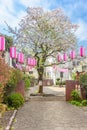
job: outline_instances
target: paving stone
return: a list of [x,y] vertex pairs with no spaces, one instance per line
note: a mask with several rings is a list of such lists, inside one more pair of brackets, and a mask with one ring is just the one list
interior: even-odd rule
[[14,122],[13,126],[14,128],[14,130],[59,130],[65,129],[74,130],[79,130],[83,128],[85,129],[83,130],[87,130],[87,116],[84,111],[79,108],[75,107],[64,101],[48,101],[44,102],[38,101],[39,102],[34,101],[32,102],[27,102],[22,108],[18,110],[17,117],[16,115],[17,122]]
[[[84,110],[72,105],[65,101],[53,100],[51,99],[50,101],[48,100],[45,101],[39,100],[39,98],[43,98],[42,99],[45,97],[39,97],[38,96],[38,100],[32,100],[25,103],[23,107],[18,110],[16,117],[17,122],[14,122],[13,124],[14,130],[87,130],[87,112],[85,111]],[[49,90],[49,92],[53,92],[51,91]],[[48,98],[50,97],[46,97],[46,99]],[[64,92],[65,91],[61,92],[64,93]],[[57,92],[56,93],[57,95]],[[58,93],[59,95],[59,92]]]

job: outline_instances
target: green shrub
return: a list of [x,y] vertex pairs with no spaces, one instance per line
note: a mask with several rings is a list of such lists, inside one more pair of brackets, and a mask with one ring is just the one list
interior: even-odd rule
[[73,100],[69,102],[72,104],[78,106],[82,106],[82,105],[79,101]]
[[59,83],[60,82],[56,81],[56,85],[59,85]]
[[37,80],[34,76],[31,75],[29,76],[30,80],[30,86],[33,86],[38,85],[38,78]]
[[30,86],[30,77],[28,75],[24,75],[23,79],[25,83],[25,89],[27,90]]
[[56,81],[59,81],[60,79],[61,78],[57,78]]
[[60,84],[59,80],[60,82],[60,78],[57,78],[56,81],[56,85],[59,85]]
[[83,100],[82,102],[82,106],[87,106],[87,100]]
[[76,73],[74,71],[71,76],[72,80],[76,80]]
[[18,93],[13,93],[7,97],[6,102],[7,103],[9,107],[13,107],[17,109],[18,108],[23,105],[24,101],[24,99],[22,95]]
[[63,80],[62,85],[65,85],[66,83],[66,81],[64,81]]
[[79,101],[81,101],[81,99],[78,91],[77,90],[73,90],[71,93],[72,100]]
[[10,79],[7,84],[8,86],[12,86],[16,87],[17,83],[21,80],[22,80],[23,76],[23,74],[20,70],[16,69],[12,69],[11,75]]
[[25,85],[26,91],[30,86],[30,81],[27,77],[25,80]]
[[11,69],[11,74],[10,79],[7,83],[4,89],[4,101],[5,99],[8,95],[9,95],[14,92],[18,82],[21,80],[22,80],[23,76],[23,74],[20,70],[16,69]]
[[56,81],[56,85],[65,85],[66,81],[62,81],[61,83],[60,78],[57,78]]
[[87,72],[80,74],[79,78],[79,82],[81,86],[81,87],[85,88],[87,91]]

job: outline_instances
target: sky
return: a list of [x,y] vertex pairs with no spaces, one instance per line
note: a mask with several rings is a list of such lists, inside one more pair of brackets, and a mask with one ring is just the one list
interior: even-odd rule
[[70,18],[71,22],[79,25],[79,27],[76,33],[76,35],[78,39],[78,45],[80,46],[82,45],[87,47],[87,0],[0,0],[0,33],[11,35],[6,31],[7,27],[5,23],[5,20],[8,24],[9,25],[14,28],[14,27],[18,26],[18,24],[20,21],[22,17],[26,15],[26,8],[29,7],[42,7],[46,10],[50,10],[58,8],[62,8],[67,16]]

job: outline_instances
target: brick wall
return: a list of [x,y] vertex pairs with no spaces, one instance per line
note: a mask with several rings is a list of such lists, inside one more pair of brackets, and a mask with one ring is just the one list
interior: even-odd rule
[[23,80],[21,80],[17,85],[16,90],[14,90],[18,93],[22,94],[23,97],[25,97],[25,85]]

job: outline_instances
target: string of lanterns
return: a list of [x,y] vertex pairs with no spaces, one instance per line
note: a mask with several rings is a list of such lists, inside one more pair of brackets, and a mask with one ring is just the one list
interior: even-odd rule
[[[68,57],[67,53],[64,53],[63,56],[63,58],[59,53],[57,57],[58,62],[65,61],[69,60],[68,59]],[[79,55],[80,57],[84,57],[85,55],[85,49],[82,45],[79,50]],[[76,58],[76,54],[74,50],[73,49],[70,53],[69,58],[72,60]]]
[[[76,57],[77,59],[75,50],[71,50],[69,55],[66,53],[62,54],[64,55],[58,54],[57,59],[57,61],[61,63],[64,62],[72,60],[73,61]],[[59,68],[58,66],[54,65],[53,66],[53,70],[57,71],[58,70],[60,72],[68,72],[68,68]],[[79,56],[81,57],[85,57],[85,49],[82,45],[79,50]]]
[[[16,67],[20,69],[21,71],[22,69],[22,67],[21,66],[23,63],[24,65],[24,54],[21,52],[17,53],[16,47],[12,47],[14,46],[10,47],[10,57],[13,59],[17,59],[18,64],[16,64]],[[30,57],[28,58],[27,59],[27,64],[26,69],[29,70],[36,66],[37,64],[37,62],[35,58]],[[5,51],[5,38],[2,36],[0,36],[0,50],[1,52]],[[21,65],[20,65],[20,64],[21,64]]]
[[[21,52],[20,51],[17,55],[16,47],[10,47],[10,57],[13,59],[17,59],[18,63],[23,64],[24,64],[24,54]],[[27,57],[27,65],[29,65],[25,67],[29,68],[30,67],[31,68],[36,66],[37,64],[37,62],[35,58],[33,58],[29,57],[28,59]],[[5,38],[2,36],[0,36],[0,50],[1,52],[5,51]],[[64,53],[63,55],[63,59],[59,53],[57,57],[57,61],[60,62],[63,60],[63,61],[67,61],[68,57],[67,53]],[[86,56],[85,55],[85,49],[82,45],[79,50],[79,55],[82,57]],[[74,50],[73,49],[70,53],[70,59],[72,59],[72,60],[76,58],[76,54]],[[16,66],[17,67],[18,67],[17,63]]]

